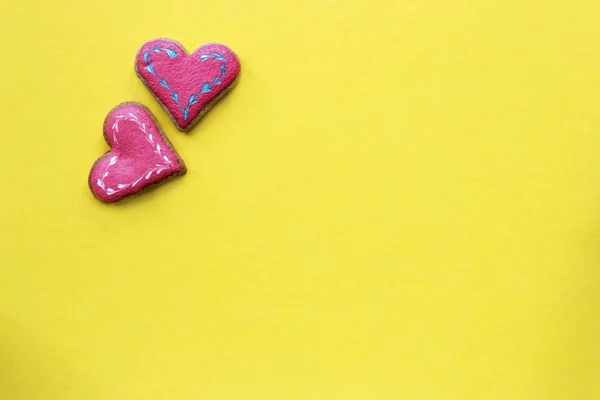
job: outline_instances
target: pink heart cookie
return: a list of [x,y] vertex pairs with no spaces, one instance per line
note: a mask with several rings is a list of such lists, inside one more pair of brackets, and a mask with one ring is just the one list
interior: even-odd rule
[[237,83],[240,71],[240,62],[234,52],[222,44],[208,44],[201,47],[189,55],[180,43],[169,39],[155,39],[143,45],[136,55],[135,68],[137,74],[145,85],[168,113],[175,124],[180,131],[189,131],[204,114]]
[[170,143],[158,126],[149,110],[139,103],[129,102],[119,105],[109,112],[104,123],[104,138],[112,149],[96,161],[92,167],[89,177],[89,186],[95,197],[106,203],[112,203],[139,192],[145,189],[163,182],[168,178],[186,174],[186,166],[172,147]]

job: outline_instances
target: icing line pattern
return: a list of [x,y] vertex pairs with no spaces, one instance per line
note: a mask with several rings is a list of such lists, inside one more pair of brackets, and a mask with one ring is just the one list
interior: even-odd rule
[[145,69],[159,80],[159,85],[167,89],[171,96],[171,98],[176,104],[182,112],[183,120],[186,121],[189,116],[191,106],[198,102],[197,98],[202,94],[211,92],[214,87],[222,84],[222,80],[225,76],[227,72],[227,60],[221,55],[215,52],[208,54],[202,54],[198,57],[202,63],[209,61],[214,61],[223,62],[220,66],[220,75],[214,78],[213,82],[204,82],[198,92],[191,95],[188,100],[186,106],[183,106],[180,102],[179,94],[173,90],[171,88],[166,80],[158,75],[151,64],[152,60],[151,52],[159,54],[162,52],[166,53],[170,59],[174,59],[178,56],[174,50],[160,47],[156,47],[151,50],[143,53],[143,58],[146,65]]
[[128,183],[117,183],[117,190],[110,187],[107,188],[104,179],[109,176],[109,170],[111,166],[115,165],[118,160],[118,156],[116,155],[111,158],[101,178],[97,179],[97,185],[104,190],[107,195],[112,195],[130,187],[134,187],[143,179],[148,180],[153,173],[160,174],[163,170],[173,166],[173,161],[168,158],[167,156],[162,154],[162,149],[160,145],[155,143],[154,144],[153,135],[147,131],[145,124],[138,119],[133,113],[127,113],[129,114],[116,116],[116,119],[112,126],[113,132],[113,140],[115,144],[118,143],[117,138],[117,134],[119,131],[119,121],[133,121],[138,127],[141,132],[145,135],[147,140],[154,148],[155,153],[164,160],[164,164],[156,164],[138,178]]

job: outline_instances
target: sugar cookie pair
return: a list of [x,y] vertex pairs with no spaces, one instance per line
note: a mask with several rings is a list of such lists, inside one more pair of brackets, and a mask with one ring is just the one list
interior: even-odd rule
[[[222,44],[207,44],[188,55],[182,45],[175,41],[167,39],[157,39],[144,44],[136,56],[135,69],[138,76],[171,118],[178,130],[188,132],[214,104],[236,85],[240,72],[240,62],[234,52]],[[104,123],[104,136],[111,149],[93,164],[89,177],[89,186],[95,197],[106,203],[113,203],[186,173],[186,167],[148,109],[139,103],[127,102],[119,105],[109,112]]]

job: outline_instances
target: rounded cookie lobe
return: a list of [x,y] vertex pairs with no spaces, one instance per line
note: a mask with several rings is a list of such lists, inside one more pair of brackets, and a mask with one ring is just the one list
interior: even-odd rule
[[130,102],[121,104],[109,112],[104,123],[104,136],[111,149],[108,153],[99,158],[93,165],[89,175],[89,187],[96,198],[105,203],[114,203],[160,183],[171,177],[185,174],[186,168],[184,164],[156,123],[151,113],[142,104]]
[[188,132],[206,112],[235,85],[240,73],[240,61],[232,50],[221,44],[208,44],[201,47],[189,55],[180,43],[169,39],[155,39],[143,45],[136,55],[135,68],[137,74],[148,89],[167,112],[179,130]]

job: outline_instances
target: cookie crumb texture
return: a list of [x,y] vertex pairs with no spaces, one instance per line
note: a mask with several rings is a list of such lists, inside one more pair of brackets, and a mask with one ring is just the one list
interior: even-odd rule
[[150,112],[143,105],[136,103],[125,103],[118,106],[109,113],[104,124],[104,136],[111,150],[96,161],[93,166],[89,176],[89,186],[95,197],[106,203],[114,203],[150,187],[164,182],[167,178],[185,173],[186,169],[184,164],[156,123]]
[[184,131],[189,131],[211,106],[229,91],[236,84],[240,71],[240,62],[234,52],[222,44],[208,44],[201,47],[189,55],[183,46],[177,42],[169,39],[157,39],[144,44],[138,52],[135,63],[136,73],[145,85],[168,113],[179,130]]

